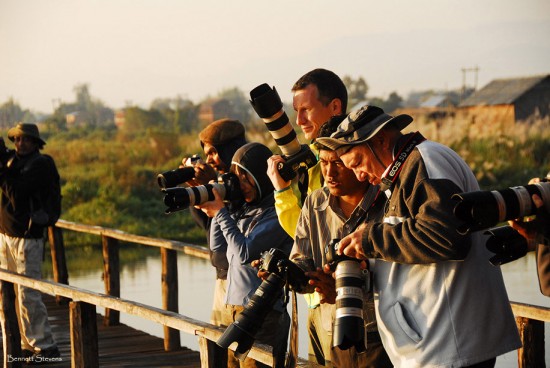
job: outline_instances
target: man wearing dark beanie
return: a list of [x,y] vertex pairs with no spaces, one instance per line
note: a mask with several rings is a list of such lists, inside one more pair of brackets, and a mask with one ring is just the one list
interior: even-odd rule
[[[186,184],[193,186],[206,184],[213,180],[217,180],[218,176],[228,172],[231,164],[231,160],[235,152],[246,143],[245,132],[244,126],[239,121],[225,118],[214,121],[204,128],[199,134],[199,139],[206,158],[206,163],[199,163],[194,165],[195,171],[195,178]],[[225,305],[226,281],[227,277],[228,263],[225,251],[210,251],[211,264],[216,268],[216,283],[214,293],[214,298],[211,316],[211,324],[221,326],[221,310]],[[194,208],[190,207],[191,214],[195,222],[200,226],[206,230],[206,235],[207,243],[210,249],[210,225],[212,219],[207,216],[201,211]],[[186,161],[186,157],[181,161]]]

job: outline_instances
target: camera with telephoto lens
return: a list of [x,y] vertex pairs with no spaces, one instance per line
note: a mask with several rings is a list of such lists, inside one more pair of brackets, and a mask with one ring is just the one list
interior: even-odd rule
[[187,166],[173,170],[167,171],[157,175],[157,182],[160,188],[162,189],[175,187],[188,181],[194,178],[195,173],[194,169],[194,165],[202,162],[202,160],[198,154],[196,154],[187,159],[186,165]]
[[546,210],[550,212],[550,182],[542,180],[542,182],[523,186],[516,186],[501,190],[483,191],[477,191],[455,194],[451,198],[459,201],[454,208],[454,215],[465,223],[458,227],[457,230],[462,235],[472,232],[486,229],[506,220],[512,220],[527,216],[534,215],[537,209],[531,198],[533,194],[539,195],[544,203]]
[[486,248],[496,255],[489,259],[492,265],[499,266],[520,258],[526,255],[527,251],[527,240],[516,230],[509,226],[502,226],[487,230],[484,234],[490,235],[486,243]]
[[282,102],[275,88],[271,88],[268,84],[264,83],[253,89],[250,93],[251,98],[250,103],[258,115],[263,120],[283,155],[285,162],[280,164],[277,169],[282,178],[286,181],[292,180],[296,175],[300,167],[310,168],[317,163],[317,158],[308,145],[301,145],[298,140],[296,133],[290,122],[283,108]]
[[336,252],[340,239],[333,239],[329,244],[325,246],[325,253],[327,262],[335,273],[336,293],[337,291],[335,319],[333,330],[333,347],[338,347],[342,350],[346,350],[354,346],[358,352],[362,352],[366,350],[364,339],[365,335],[363,313],[363,305],[364,297],[363,290],[370,290],[370,275],[368,270],[362,270],[360,264],[360,260],[343,255],[338,255]]
[[185,188],[179,187],[165,188],[161,191],[165,193],[164,200],[164,204],[168,207],[164,212],[168,214],[210,201],[214,200],[214,196],[213,189],[215,188],[225,201],[237,201],[242,199],[243,195],[240,188],[238,177],[232,173],[225,173],[220,178],[219,182]]
[[216,343],[221,347],[227,349],[234,341],[238,344],[235,350],[235,356],[241,360],[245,359],[254,342],[256,333],[259,331],[267,315],[273,308],[274,304],[282,297],[285,284],[298,292],[305,290],[308,284],[308,279],[301,268],[288,259],[288,256],[282,251],[276,248],[272,248],[268,251],[261,254],[259,270],[266,271],[270,274],[260,285],[245,306],[243,311],[238,315],[236,319],[225,331]]

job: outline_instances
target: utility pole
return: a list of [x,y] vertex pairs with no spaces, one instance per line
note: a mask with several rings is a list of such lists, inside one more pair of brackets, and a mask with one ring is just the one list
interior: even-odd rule
[[462,73],[462,99],[464,99],[466,94],[467,89],[466,82],[466,74],[470,72],[474,72],[474,80],[473,91],[477,90],[478,78],[479,67],[476,65],[475,67],[467,68],[464,67],[461,69]]

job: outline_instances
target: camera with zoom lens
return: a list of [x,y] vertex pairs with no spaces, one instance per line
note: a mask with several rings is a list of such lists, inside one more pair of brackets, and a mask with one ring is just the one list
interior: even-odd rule
[[336,293],[337,291],[335,319],[333,330],[333,347],[338,347],[342,350],[346,350],[354,346],[358,352],[362,352],[366,350],[364,339],[365,335],[363,313],[363,303],[364,297],[363,290],[370,290],[370,275],[368,270],[362,270],[358,259],[349,257],[344,255],[338,255],[336,252],[340,239],[333,239],[329,244],[325,246],[325,253],[327,262],[335,273]]
[[301,268],[288,259],[288,256],[282,251],[276,248],[272,248],[268,251],[261,254],[259,270],[269,272],[269,276],[262,282],[245,306],[243,311],[238,315],[236,320],[228,327],[216,343],[221,347],[227,349],[233,342],[237,342],[238,346],[235,350],[235,356],[241,360],[245,359],[254,342],[255,336],[261,327],[267,315],[273,308],[277,300],[279,300],[283,294],[284,285],[288,285],[298,292],[305,290],[308,284],[308,279]]
[[454,207],[454,215],[465,223],[458,227],[457,231],[463,235],[473,232],[486,229],[506,220],[512,220],[527,216],[534,215],[537,209],[531,198],[533,194],[539,195],[544,203],[546,210],[550,212],[550,182],[544,181],[539,183],[522,186],[516,186],[501,190],[483,191],[478,191],[455,194],[450,198],[460,201]]
[[196,154],[187,159],[186,165],[187,166],[173,170],[167,171],[157,175],[157,182],[160,188],[162,189],[175,187],[188,181],[194,178],[195,173],[194,169],[194,165],[202,162],[202,160],[198,154]]
[[242,199],[243,195],[240,188],[238,177],[232,173],[225,173],[220,178],[219,183],[214,183],[185,188],[180,187],[165,188],[161,191],[165,193],[164,199],[164,203],[167,207],[164,213],[168,214],[210,201],[214,200],[214,196],[213,189],[216,189],[225,201],[237,201]]
[[296,133],[290,122],[283,108],[282,102],[275,88],[271,88],[268,84],[264,83],[253,89],[250,93],[251,98],[250,103],[258,115],[262,119],[281,151],[285,159],[284,163],[279,164],[278,169],[280,175],[286,181],[292,180],[296,175],[300,167],[310,168],[317,163],[317,159],[315,155],[307,145],[301,145],[298,140]]
[[492,265],[498,266],[505,264],[520,258],[527,254],[527,240],[518,232],[510,226],[502,226],[487,230],[484,234],[490,235],[486,243],[486,248],[496,255],[489,259]]

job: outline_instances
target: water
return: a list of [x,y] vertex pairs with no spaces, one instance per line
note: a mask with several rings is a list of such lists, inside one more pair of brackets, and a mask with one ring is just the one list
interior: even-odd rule
[[[200,259],[179,254],[178,259],[179,305],[179,313],[203,321],[209,321],[213,295],[212,292],[215,279],[214,271],[208,260]],[[160,257],[154,256],[146,256],[142,260],[121,265],[121,297],[161,308],[162,303],[161,290],[161,264]],[[550,307],[550,299],[540,294],[535,269],[535,256],[531,253],[526,257],[503,266],[503,272],[510,300],[530,304]],[[89,271],[80,271],[71,269],[69,264],[69,284],[97,292],[104,292],[101,269]],[[147,332],[156,336],[163,337],[163,326],[133,316],[121,313],[121,322]],[[307,319],[307,312],[305,302],[300,295],[298,299],[299,321],[299,356],[307,357],[307,332],[304,327]],[[497,358],[497,368],[508,368],[517,367],[517,355],[515,351]],[[182,345],[198,351],[198,337],[182,333],[181,338]],[[550,367],[550,323],[545,323],[546,343],[546,365]],[[103,313],[102,309],[98,307],[98,313]]]

